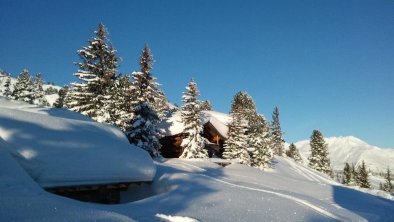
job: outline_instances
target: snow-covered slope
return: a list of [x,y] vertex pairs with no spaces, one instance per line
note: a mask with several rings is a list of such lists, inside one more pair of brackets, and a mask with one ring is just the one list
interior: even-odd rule
[[[363,141],[355,137],[351,136],[344,137],[335,137],[325,138],[329,151],[329,155],[331,162],[332,167],[336,170],[342,170],[346,162],[356,164],[356,166],[364,160],[367,166],[371,171],[376,172],[385,172],[388,166],[392,169],[394,169],[394,149],[385,149],[379,148],[375,146],[370,145]],[[310,155],[310,149],[309,140],[306,140],[295,143],[296,147],[300,150],[300,153],[305,161]]]
[[[380,191],[375,193],[387,199],[348,188],[334,182],[326,176],[286,158],[279,158],[273,164],[273,169],[265,171],[234,163],[226,167],[221,167],[212,160],[197,160],[165,159],[155,162],[156,173],[152,184],[132,189],[122,194],[121,199],[126,202],[116,205],[103,205],[81,202],[45,192],[36,182],[49,176],[55,176],[55,180],[71,178],[63,172],[71,170],[77,179],[83,181],[94,180],[94,176],[105,173],[105,178],[116,179],[123,179],[125,175],[132,178],[140,172],[152,172],[152,161],[127,143],[119,131],[111,127],[93,122],[83,116],[65,110],[44,108],[0,99],[0,221],[162,221],[313,221],[394,221],[394,198],[388,194]],[[143,196],[146,198],[133,202],[127,202],[129,196]],[[31,166],[36,170],[27,174],[24,169],[29,171]],[[55,170],[60,170],[60,175],[54,175]]]
[[151,187],[147,187],[133,192],[151,192],[152,196],[139,201],[114,205],[98,205],[76,201],[46,193],[30,179],[9,155],[4,154],[4,149],[0,146],[0,160],[3,165],[0,171],[0,221],[129,221],[133,219],[139,221],[271,221],[394,221],[394,201],[377,197],[369,194],[347,188],[333,182],[325,176],[285,158],[279,158],[271,171],[264,171],[238,164],[233,164],[224,168],[208,160],[193,160],[171,159],[157,162],[157,173],[156,178]]
[[155,167],[149,155],[141,149],[129,144],[123,133],[115,127],[94,122],[87,117],[64,109],[41,107],[20,102],[10,101],[0,97],[0,137],[14,148],[9,151],[38,183],[44,187],[49,187],[79,185],[92,185],[124,182],[151,181],[155,174]]

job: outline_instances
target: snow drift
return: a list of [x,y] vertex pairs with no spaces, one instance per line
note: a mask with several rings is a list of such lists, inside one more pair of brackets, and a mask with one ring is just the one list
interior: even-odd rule
[[114,127],[94,122],[87,117],[64,109],[41,107],[20,102],[9,101],[0,97],[0,137],[12,147],[9,151],[32,177],[36,181],[43,187],[52,187],[82,185],[94,185],[124,182],[151,181],[155,174],[155,167],[149,155],[140,148],[130,145],[122,132]]

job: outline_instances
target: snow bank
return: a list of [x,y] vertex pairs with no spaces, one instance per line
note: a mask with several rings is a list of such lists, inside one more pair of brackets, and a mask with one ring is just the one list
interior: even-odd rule
[[90,205],[47,193],[39,187],[11,156],[7,151],[15,149],[12,145],[0,138],[0,161],[1,165],[0,170],[0,221],[27,221],[31,222],[36,221],[94,221],[109,221],[130,222],[134,221],[130,217],[106,210],[101,210]]
[[43,187],[52,187],[82,185],[94,185],[124,182],[151,181],[155,174],[155,167],[149,155],[141,149],[129,144],[123,133],[114,127],[94,122],[79,114],[63,109],[46,108],[0,99],[0,136],[13,147],[10,151],[31,176],[36,181]]

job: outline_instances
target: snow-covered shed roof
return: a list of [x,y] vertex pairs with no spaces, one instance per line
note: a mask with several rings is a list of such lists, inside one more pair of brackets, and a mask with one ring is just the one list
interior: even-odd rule
[[156,168],[148,153],[141,149],[129,144],[123,133],[115,127],[95,122],[83,115],[63,109],[40,107],[20,102],[10,101],[0,97],[0,137],[9,144],[8,150],[28,173],[43,187],[54,187],[107,184],[115,183],[151,181],[155,174]]
[[[230,116],[227,114],[214,111],[203,111],[202,118],[203,125],[204,124],[208,122],[210,122],[221,135],[227,138],[228,126],[228,125],[231,120]],[[183,132],[184,128],[181,117],[181,113],[182,112],[179,111],[175,112],[169,117],[163,120],[159,125],[159,126],[164,132],[165,136],[170,136],[179,134]]]

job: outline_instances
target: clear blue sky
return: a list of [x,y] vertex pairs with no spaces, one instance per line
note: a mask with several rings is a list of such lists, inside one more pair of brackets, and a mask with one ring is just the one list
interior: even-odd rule
[[189,79],[193,77],[197,82],[201,92],[201,99],[209,99],[217,111],[228,112],[233,95],[238,91],[245,90],[253,97],[260,112],[270,119],[273,108],[278,105],[281,113],[280,118],[286,141],[291,142],[309,138],[313,129],[320,129],[325,136],[354,135],[374,145],[394,148],[394,2],[390,0],[374,1],[326,0],[294,1],[166,0],[158,1],[51,1],[40,0],[34,1],[0,0],[0,67],[16,76],[22,69],[27,68],[34,74],[40,72],[47,81],[62,85],[77,80],[71,75],[78,69],[73,63],[78,61],[77,50],[86,45],[86,41],[92,37],[98,23],[103,22],[110,33],[109,37],[122,60],[120,64],[120,73],[128,73],[139,68],[137,60],[144,43],[149,43],[156,61],[153,72],[170,100],[179,104],[182,93]]

